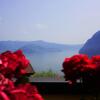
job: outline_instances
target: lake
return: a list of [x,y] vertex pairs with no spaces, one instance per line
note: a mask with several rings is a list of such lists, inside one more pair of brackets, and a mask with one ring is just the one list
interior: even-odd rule
[[75,54],[78,54],[78,50],[74,50],[72,51],[68,51],[56,52],[42,53],[37,54],[39,53],[31,54],[26,54],[27,57],[30,61],[33,67],[36,72],[41,71],[52,70],[53,71],[61,74],[62,64],[65,58],[65,57],[69,57]]

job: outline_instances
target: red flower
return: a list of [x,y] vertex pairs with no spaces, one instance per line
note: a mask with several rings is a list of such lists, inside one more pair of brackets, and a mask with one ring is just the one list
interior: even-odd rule
[[28,66],[29,62],[24,55],[21,50],[19,50],[13,53],[16,54],[18,58],[19,66],[19,67],[26,68]]
[[20,89],[22,89],[26,91],[27,93],[28,98],[31,98],[28,100],[43,100],[42,96],[40,95],[36,87],[37,86],[33,86],[30,84],[21,84],[17,87]]
[[94,56],[92,57],[92,61],[95,65],[96,64],[97,67],[100,68],[100,55],[96,55],[98,56]]
[[10,91],[10,95],[9,96],[10,100],[28,100],[28,97],[26,91],[25,91],[21,89],[17,89]]
[[1,73],[0,75],[0,90],[10,90],[14,88],[14,84],[13,81],[12,81],[7,78],[5,78]]
[[43,100],[42,96],[40,94],[36,93],[31,96],[28,96],[27,92],[23,90],[19,89],[17,89],[12,91],[11,90],[11,94],[10,99],[13,100],[23,100],[21,99],[26,100]]
[[7,95],[5,92],[1,91],[0,92],[0,100],[11,100]]
[[10,79],[12,79],[10,78],[15,76],[13,75],[17,76],[20,75],[20,76],[27,73],[26,72],[25,70],[29,63],[29,62],[24,55],[21,50],[19,50],[15,52],[14,53],[10,51],[7,51],[1,54],[0,57],[0,72],[4,75]]
[[63,63],[63,71],[65,75],[65,78],[66,80],[75,81],[80,78],[83,77],[83,73],[87,73],[88,72],[89,73],[88,76],[90,73],[91,72],[96,69],[96,65],[93,63],[91,59],[89,59],[87,55],[79,54],[81,55],[75,55],[69,58],[65,58],[64,62]]
[[[25,81],[24,77],[23,76],[23,75],[27,73],[26,71],[26,67],[28,67],[29,62],[24,55],[21,50],[19,50],[15,52],[14,53],[10,51],[7,51],[1,54],[0,55],[0,100],[23,100],[21,99],[26,100],[43,100],[42,96],[38,93],[38,91],[36,87],[31,85],[32,84],[21,84],[17,86],[15,86],[15,82],[22,80]],[[25,76],[26,80],[27,78],[27,76]]]

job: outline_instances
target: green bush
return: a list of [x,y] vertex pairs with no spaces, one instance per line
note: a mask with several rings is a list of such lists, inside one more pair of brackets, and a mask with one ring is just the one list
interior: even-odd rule
[[56,77],[58,74],[50,69],[47,71],[36,72],[33,76],[34,77]]

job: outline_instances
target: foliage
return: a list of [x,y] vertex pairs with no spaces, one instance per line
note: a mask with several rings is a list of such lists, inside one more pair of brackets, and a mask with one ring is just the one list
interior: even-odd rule
[[56,77],[58,75],[55,71],[54,73],[51,69],[47,71],[36,72],[33,76],[34,77]]

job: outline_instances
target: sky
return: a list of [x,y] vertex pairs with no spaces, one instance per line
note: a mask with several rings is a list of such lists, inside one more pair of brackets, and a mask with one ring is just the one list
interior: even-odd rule
[[100,0],[0,0],[0,40],[14,40],[27,41],[44,40],[44,41],[60,43],[67,44],[80,44],[85,43],[88,39],[92,37],[92,36],[96,31],[100,30]]

